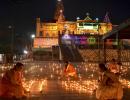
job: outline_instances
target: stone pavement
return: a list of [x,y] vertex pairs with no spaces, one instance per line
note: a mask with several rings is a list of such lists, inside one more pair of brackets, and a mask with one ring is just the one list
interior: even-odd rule
[[[25,70],[25,72],[24,73],[27,80],[43,79],[47,79],[47,86],[43,93],[34,93],[30,94],[28,98],[26,98],[26,100],[92,100],[96,100],[95,96],[95,92],[93,95],[88,95],[84,93],[79,93],[75,91],[67,91],[61,87],[59,78],[61,78],[61,79],[63,78],[58,76],[62,76],[62,72],[64,67],[63,66],[61,63],[52,63],[54,62],[49,63],[45,63],[41,62],[36,63],[30,62],[32,63],[26,63]],[[96,73],[97,69],[96,64],[84,64],[78,63],[80,64],[75,64],[77,69],[77,71],[80,77],[82,77],[82,79],[96,79],[98,77]],[[130,100],[130,96],[129,98],[130,93],[130,89],[125,89],[124,91],[124,95],[123,100]],[[36,82],[34,86],[32,89],[33,92],[33,88],[35,90],[39,89],[37,88],[38,84]],[[129,78],[130,74],[130,67],[129,70],[126,75],[127,75],[126,78],[128,78],[130,80]],[[1,75],[2,73],[5,69],[2,69],[2,67],[0,67],[1,68],[0,71]],[[0,99],[0,100],[4,100],[2,99]],[[25,100],[25,99],[21,99],[24,100]]]
[[[77,93],[67,92],[62,89],[59,84],[58,81],[52,81],[52,80],[48,82],[48,86],[46,91],[43,92],[45,93],[40,94],[40,93],[38,94],[30,95],[30,97],[26,99],[29,100],[96,100],[95,95],[96,94],[90,95]],[[124,91],[124,95],[123,100],[130,100],[130,99],[129,95],[130,91],[129,89],[125,89]]]
[[46,92],[38,95],[31,95],[31,97],[26,100],[96,100],[94,95],[90,96],[86,95],[87,94],[83,94],[68,92],[64,91],[60,86],[58,82],[59,81],[53,81],[55,80],[51,81],[48,81],[48,85],[47,90],[43,91]]

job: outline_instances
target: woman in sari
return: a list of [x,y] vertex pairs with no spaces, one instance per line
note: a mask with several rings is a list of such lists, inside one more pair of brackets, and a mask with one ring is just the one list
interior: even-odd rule
[[72,64],[70,64],[67,60],[65,63],[64,75],[67,77],[72,77],[77,78],[77,74],[76,70]]
[[0,97],[5,98],[20,98],[25,97],[23,85],[22,87],[22,76],[23,64],[18,62],[19,63],[15,63],[17,64],[11,69],[7,71],[6,72],[2,78],[1,80],[0,87]]
[[99,100],[121,100],[123,96],[123,90],[120,82],[119,81],[117,76],[113,73],[107,70],[107,69],[104,64],[99,64],[99,71],[100,75],[99,80],[99,85],[96,91],[96,98]]

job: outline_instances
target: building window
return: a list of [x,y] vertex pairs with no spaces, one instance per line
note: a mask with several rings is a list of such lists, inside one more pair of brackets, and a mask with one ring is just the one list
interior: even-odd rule
[[83,26],[83,23],[79,23],[79,26]]
[[74,31],[71,33],[74,34]]
[[84,23],[84,26],[93,26],[93,25],[88,23]]
[[49,37],[49,33],[46,33],[46,37]]
[[58,31],[58,34],[60,34],[60,31]]
[[43,35],[41,30],[39,36],[42,37]]

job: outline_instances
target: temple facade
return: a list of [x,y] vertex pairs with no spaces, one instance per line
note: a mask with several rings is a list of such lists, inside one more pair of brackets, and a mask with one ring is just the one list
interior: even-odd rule
[[[54,20],[51,22],[41,22],[40,18],[37,18],[36,21],[36,38],[34,40],[34,47],[40,47],[36,45],[38,45],[38,39],[41,38],[39,39],[43,38],[41,39],[49,38],[53,39],[55,38],[57,42],[58,40],[58,35],[61,34],[93,34],[93,35],[95,34],[102,35],[112,30],[112,22],[111,24],[110,20],[108,16],[108,13],[106,14],[104,20],[101,22],[100,23],[98,18],[94,19],[91,18],[88,12],[86,15],[88,15],[83,19],[77,18],[77,20],[75,21],[67,21],[64,16],[64,9],[62,0],[58,0],[57,3],[56,10],[54,16]],[[43,44],[45,44],[44,42]],[[41,40],[40,41],[41,43]]]
[[57,21],[55,22],[41,22],[39,17],[38,19],[37,17],[36,22],[36,37],[58,37],[58,34],[66,33],[73,34],[98,34],[102,35],[112,30],[112,25],[109,21],[108,23],[104,22],[99,22],[98,19],[92,20],[88,15],[85,19],[81,20],[77,19],[77,21],[66,21],[64,17],[62,10],[60,14],[60,15]]
[[70,35],[71,33],[76,34],[77,32],[77,26],[76,22],[72,21],[66,21],[64,15],[63,16],[63,12],[64,11],[60,10],[60,14],[57,20],[54,21],[56,22],[41,22],[39,17],[38,19],[37,17],[36,22],[36,37],[58,37],[58,34],[60,34],[68,32]]

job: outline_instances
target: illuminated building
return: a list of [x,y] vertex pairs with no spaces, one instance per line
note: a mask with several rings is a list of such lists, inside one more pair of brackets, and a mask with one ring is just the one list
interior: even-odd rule
[[80,20],[78,17],[77,22],[77,33],[80,34],[85,34],[89,33],[90,34],[98,34],[102,35],[111,30],[112,30],[112,25],[108,16],[108,15],[107,13],[104,19],[103,23],[99,23],[99,19],[97,18],[94,20],[93,21],[90,17],[88,12],[87,14],[87,16],[84,20]]
[[65,16],[64,18],[63,12],[64,11],[60,10],[60,14],[58,20],[55,22],[44,22],[42,23],[40,22],[40,18],[37,18],[36,32],[36,36],[39,37],[58,37],[58,34],[65,33],[67,31],[70,33],[76,33],[76,28],[77,30],[76,26],[76,22],[69,21],[65,21]]
[[60,15],[60,12],[58,11],[62,10],[64,13],[64,9],[63,2],[62,0],[57,0],[57,3],[55,11],[54,18],[55,20],[59,20],[58,19]]
[[112,30],[113,25],[112,24],[110,21],[108,14],[109,13],[106,13],[103,23],[100,23],[99,33],[102,34],[104,34]]
[[[87,17],[86,18],[82,20],[78,18],[77,17],[77,21],[67,21],[64,16],[64,8],[62,0],[57,0],[57,4],[55,13],[54,17],[54,21],[48,22],[41,22],[40,18],[37,18],[36,21],[36,38],[34,40],[34,48],[39,48],[50,47],[54,45],[58,45],[58,35],[61,34],[67,34],[65,33],[72,34],[91,34],[96,35],[94,34],[102,35],[111,30],[112,30],[112,25],[108,16],[108,12],[106,15],[103,22],[100,23],[98,18],[97,18],[94,20],[90,18],[89,13],[87,13]],[[50,46],[46,46],[44,45],[48,44],[50,43]],[[49,43],[45,43],[45,41],[48,42],[49,42]],[[53,44],[52,42],[53,40]]]
[[98,20],[99,19],[93,20],[90,18],[88,13],[87,12],[87,17],[83,20],[77,19],[77,33],[80,34],[85,34],[89,33],[92,34],[98,34],[98,29],[99,25]]

